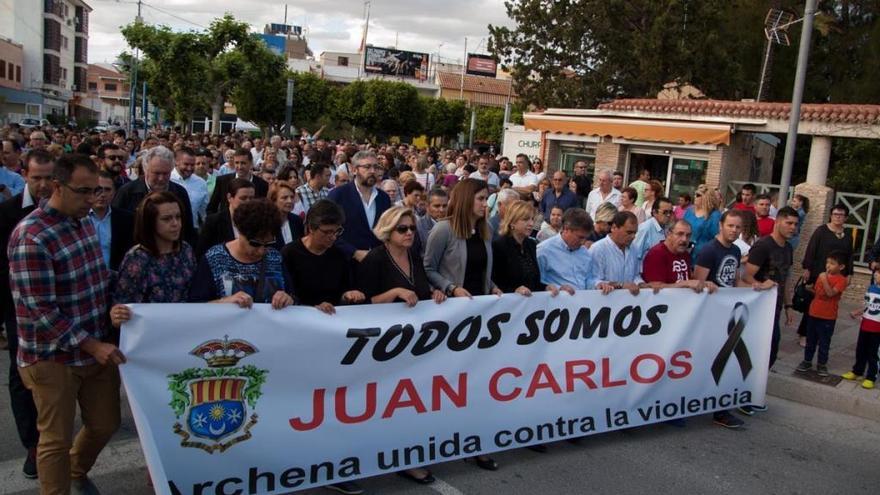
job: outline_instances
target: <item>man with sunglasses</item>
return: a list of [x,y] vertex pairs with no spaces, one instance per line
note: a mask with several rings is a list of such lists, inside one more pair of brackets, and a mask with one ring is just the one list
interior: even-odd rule
[[674,219],[673,212],[673,206],[670,200],[664,197],[661,197],[654,201],[651,210],[651,218],[639,225],[638,232],[632,246],[633,251],[640,263],[644,260],[645,255],[650,249],[666,239],[666,229]]
[[127,158],[127,152],[114,144],[104,144],[99,147],[97,154],[100,161],[100,169],[114,174],[114,183],[116,190],[131,181],[125,173],[125,165]]
[[[98,238],[91,223],[83,220],[92,207],[98,192],[98,169],[89,156],[78,154],[61,155],[55,165],[51,197],[20,222],[11,235],[9,245],[10,279],[17,315],[19,343],[17,362],[22,380],[33,394],[40,436],[37,451],[37,465],[42,493],[94,493],[98,490],[87,476],[97,457],[120,425],[119,378],[117,366],[126,359],[116,346],[107,342],[110,334],[107,318],[111,276],[103,259]],[[74,439],[75,417],[78,404],[82,412],[82,428]]]

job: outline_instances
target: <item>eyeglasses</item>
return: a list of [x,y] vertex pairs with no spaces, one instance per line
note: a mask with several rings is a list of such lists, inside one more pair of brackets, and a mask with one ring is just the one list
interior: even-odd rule
[[673,212],[673,210],[658,210],[661,215],[668,216],[672,214]]
[[102,193],[103,189],[102,187],[91,188],[87,187],[74,188],[67,184],[62,182],[58,183],[64,186],[64,187],[77,194],[85,196],[87,195],[96,196]]
[[276,242],[274,238],[270,241],[264,242],[256,241],[258,240],[249,239],[248,242],[251,247],[258,248],[268,248],[274,246]]
[[318,228],[317,230],[322,234],[326,236],[333,236],[337,237],[341,236],[344,231],[344,228],[340,227],[332,230],[328,229],[324,229]]
[[118,155],[108,155],[104,158],[114,161],[122,161],[126,158],[125,157]]
[[402,235],[407,233],[407,231],[414,233],[418,230],[417,229],[416,225],[399,225],[394,228],[394,231]]

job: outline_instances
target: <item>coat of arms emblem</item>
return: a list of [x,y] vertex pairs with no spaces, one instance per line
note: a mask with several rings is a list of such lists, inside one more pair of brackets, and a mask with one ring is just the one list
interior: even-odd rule
[[265,382],[268,371],[251,365],[236,367],[238,361],[259,351],[250,342],[238,339],[229,340],[227,335],[223,340],[215,339],[202,343],[189,353],[205,360],[208,368],[191,368],[169,376],[169,389],[172,395],[170,405],[179,420],[182,416],[184,421],[175,423],[173,432],[182,437],[181,446],[198,448],[210,453],[223,452],[235,444],[247,440],[251,437],[250,429],[257,423],[258,417],[256,413],[248,414],[248,406],[253,409],[261,395],[261,387]]

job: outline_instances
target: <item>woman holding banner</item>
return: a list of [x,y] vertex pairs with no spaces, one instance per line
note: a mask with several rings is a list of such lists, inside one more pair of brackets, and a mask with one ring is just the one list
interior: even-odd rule
[[291,281],[283,266],[281,255],[274,247],[276,243],[276,235],[282,223],[278,208],[266,198],[244,202],[233,213],[233,223],[239,234],[237,238],[226,243],[216,245],[209,249],[199,263],[191,285],[189,297],[190,302],[223,302],[236,304],[243,308],[249,308],[255,303],[271,303],[273,308],[280,309],[293,304]]
[[[361,262],[358,268],[358,286],[370,303],[377,303],[403,302],[412,308],[418,301],[433,299],[437,304],[446,300],[446,296],[441,290],[431,289],[421,258],[410,249],[417,234],[416,217],[412,209],[404,206],[394,206],[384,212],[373,229],[374,235],[384,243],[372,249]],[[401,470],[398,475],[420,484],[429,484],[436,480],[430,471],[424,468]]]
[[[451,191],[448,208],[448,217],[435,225],[429,235],[425,252],[424,267],[431,285],[436,289],[443,291],[447,297],[470,297],[490,294],[501,295],[502,291],[492,282],[493,255],[491,245],[491,235],[486,217],[487,208],[488,188],[486,182],[470,178],[459,181]],[[498,469],[498,463],[487,456],[478,456],[474,458],[480,468],[493,471]]]

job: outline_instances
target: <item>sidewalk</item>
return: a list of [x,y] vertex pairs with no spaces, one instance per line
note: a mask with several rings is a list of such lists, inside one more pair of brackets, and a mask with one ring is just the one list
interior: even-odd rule
[[840,375],[851,370],[854,360],[860,320],[854,320],[849,317],[850,311],[860,308],[861,304],[843,300],[840,305],[839,316],[831,344],[828,366],[831,376],[823,380],[815,376],[815,371],[811,371],[808,378],[793,371],[803,359],[803,348],[798,344],[797,327],[802,315],[795,313],[794,326],[782,326],[782,333],[777,361],[768,378],[768,394],[778,397],[833,411],[880,421],[880,386],[870,391],[860,387],[861,381],[853,381],[840,380]]

